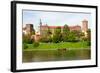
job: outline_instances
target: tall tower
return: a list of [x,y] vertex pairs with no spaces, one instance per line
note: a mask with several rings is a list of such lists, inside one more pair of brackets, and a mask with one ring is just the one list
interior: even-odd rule
[[87,36],[88,24],[88,22],[85,18],[82,22],[82,31],[85,35],[86,36]]
[[42,22],[40,18],[40,26],[42,26]]
[[26,24],[26,30],[27,34],[30,34],[31,36],[33,29],[33,24]]
[[40,28],[40,36],[42,33],[42,22],[40,18],[40,24],[39,22]]
[[82,22],[82,31],[85,32],[88,30],[88,22],[85,18]]

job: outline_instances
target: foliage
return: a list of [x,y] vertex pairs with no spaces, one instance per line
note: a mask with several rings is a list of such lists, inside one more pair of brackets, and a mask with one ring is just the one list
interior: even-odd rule
[[[82,38],[82,42],[83,41],[91,42],[91,30],[89,28],[86,33],[87,33],[87,34],[86,38],[85,36],[81,37]],[[90,42],[89,44],[91,44]]]
[[67,24],[65,24],[63,30],[63,32],[64,34],[69,32],[70,30]]
[[28,47],[26,43],[23,43],[23,49],[27,49]]
[[40,43],[38,47],[34,47],[33,44],[26,44],[28,45],[28,49],[26,50],[30,49],[28,50],[33,49],[54,49],[52,50],[60,48],[73,49],[86,49],[91,47],[89,46],[88,46],[86,41],[82,41],[84,42],[73,42],[75,43],[71,42],[66,42],[52,43]]
[[87,46],[90,46],[91,44],[91,31],[92,30],[88,29],[87,34]]
[[60,34],[61,32],[61,27],[57,27],[54,31],[54,34]]
[[54,34],[52,40],[54,43],[57,43],[61,41],[61,36],[62,38],[61,32],[61,28],[59,27],[57,27],[54,32]]
[[91,41],[91,30],[89,28],[87,31],[87,37],[88,41]]
[[43,36],[45,37],[41,37],[40,42],[49,43],[47,42],[52,42],[52,40],[51,36]]
[[91,41],[87,41],[87,46],[91,46]]
[[70,30],[68,26],[68,25],[65,24],[63,30],[62,37],[62,41],[67,42],[68,41],[68,37]]
[[33,46],[36,47],[40,46],[39,45],[39,42],[34,42]]
[[58,43],[59,41],[59,37],[56,33],[55,36],[54,34],[52,40],[54,43]]
[[24,35],[23,38],[23,43],[32,44],[33,42],[33,40],[32,40],[30,35]]
[[50,36],[52,33],[48,27],[47,34],[48,35]]
[[79,40],[75,32],[76,31],[71,31],[68,36],[68,41],[71,42],[77,42]]

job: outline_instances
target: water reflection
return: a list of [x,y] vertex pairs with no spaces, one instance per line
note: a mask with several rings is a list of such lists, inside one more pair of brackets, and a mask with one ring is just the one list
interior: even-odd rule
[[90,59],[91,58],[91,54],[90,49],[76,49],[72,50],[39,50],[27,51],[23,51],[23,60],[22,58],[23,62],[35,62],[48,61],[55,61],[68,60],[79,60]]

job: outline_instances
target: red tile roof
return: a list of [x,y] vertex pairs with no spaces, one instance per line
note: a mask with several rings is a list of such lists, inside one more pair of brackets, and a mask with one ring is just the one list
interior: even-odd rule
[[[64,28],[64,26],[51,26],[43,25],[39,27],[46,27],[54,29],[53,28],[61,27],[59,28]],[[78,25],[74,26],[69,26],[70,29],[77,29],[82,28]]]
[[63,28],[65,26],[47,26],[50,28],[57,28],[58,27]]

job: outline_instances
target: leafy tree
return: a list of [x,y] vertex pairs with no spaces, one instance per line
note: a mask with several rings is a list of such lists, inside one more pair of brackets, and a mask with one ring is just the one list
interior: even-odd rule
[[61,36],[62,40],[62,41],[67,42],[68,40],[68,32],[67,34],[63,33],[62,34],[62,38]]
[[48,27],[47,34],[48,35],[50,36],[52,33]]
[[57,43],[59,43],[61,40],[61,34],[54,34],[52,40],[52,42]]
[[57,27],[54,32],[52,40],[54,43],[57,43],[61,41],[61,27]]
[[54,32],[56,34],[60,34],[61,32],[61,27],[57,27]]
[[45,36],[41,38],[40,41],[40,42],[49,43],[47,42],[52,42],[52,37],[50,36]]
[[65,24],[63,29],[62,38],[62,39],[64,42],[68,41],[68,36],[70,32],[70,30],[68,26],[68,25]]
[[73,32],[75,36],[77,41],[80,41],[81,39],[81,35],[82,35],[81,31],[73,30],[75,31],[71,31]]
[[23,43],[23,49],[27,49],[28,47],[26,43]]
[[23,35],[23,43],[32,44],[33,42],[32,38],[31,40],[31,35]]
[[63,33],[67,33],[71,31],[70,30],[67,24],[65,24],[63,29]]
[[39,45],[39,42],[34,42],[33,46],[36,47],[40,46]]
[[78,41],[77,36],[74,31],[71,31],[68,36],[68,41],[71,42],[77,42]]
[[83,35],[82,40],[82,41],[86,41],[87,42],[87,46],[90,46],[91,44],[91,30],[89,28],[86,33],[87,33],[87,34],[86,38],[85,35]]
[[89,28],[87,31],[87,37],[88,41],[91,41],[91,30]]
[[91,44],[91,30],[89,28],[87,31],[87,46],[90,46]]

